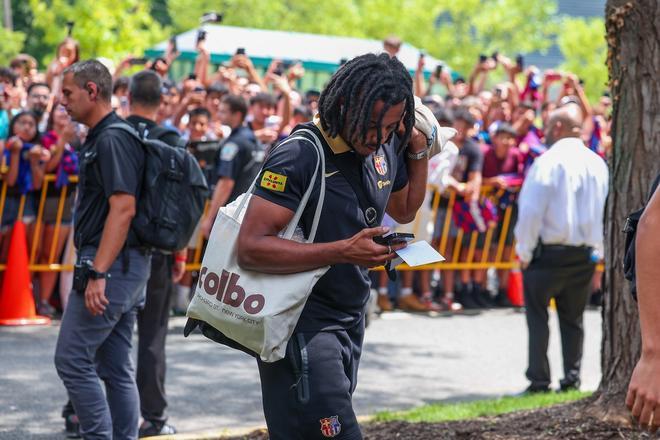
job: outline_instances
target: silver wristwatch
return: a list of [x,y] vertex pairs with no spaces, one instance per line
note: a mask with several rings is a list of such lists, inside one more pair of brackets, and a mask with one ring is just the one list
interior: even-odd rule
[[407,158],[413,160],[421,160],[425,158],[428,158],[430,150],[430,148],[426,148],[425,150],[415,153],[408,151],[406,153]]

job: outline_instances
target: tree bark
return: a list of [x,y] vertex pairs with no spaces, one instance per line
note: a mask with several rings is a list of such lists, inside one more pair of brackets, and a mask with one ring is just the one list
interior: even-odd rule
[[606,293],[603,311],[602,378],[594,403],[589,409],[590,413],[604,419],[621,422],[629,422],[629,414],[624,405],[625,394],[634,367],[639,357],[641,344],[636,302],[631,297],[629,283],[623,278],[622,265],[624,238],[622,231],[627,214],[643,206],[647,199],[649,187],[660,169],[660,4],[657,0],[608,0],[606,7],[606,26],[608,49],[608,65],[613,106],[612,138],[613,149],[610,161],[610,192],[605,215]]

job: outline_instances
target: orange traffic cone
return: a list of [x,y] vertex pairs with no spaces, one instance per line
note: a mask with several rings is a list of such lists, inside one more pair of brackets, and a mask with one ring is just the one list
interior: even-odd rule
[[512,305],[516,307],[523,307],[524,305],[523,280],[522,273],[519,268],[516,268],[511,270],[508,281],[507,296]]
[[50,318],[36,315],[35,306],[28,267],[28,255],[25,224],[21,221],[15,221],[11,237],[8,260],[0,296],[0,325],[45,325],[50,323]]

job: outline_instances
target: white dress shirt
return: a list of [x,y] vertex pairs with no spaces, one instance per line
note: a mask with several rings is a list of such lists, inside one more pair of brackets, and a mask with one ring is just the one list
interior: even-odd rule
[[565,138],[558,141],[545,153],[534,161],[523,184],[519,199],[519,210],[518,221],[514,231],[517,240],[516,251],[522,262],[530,262],[539,237],[544,244],[554,244],[592,247],[599,256],[603,257],[603,217],[609,182],[608,169],[602,158],[587,148],[579,138]]

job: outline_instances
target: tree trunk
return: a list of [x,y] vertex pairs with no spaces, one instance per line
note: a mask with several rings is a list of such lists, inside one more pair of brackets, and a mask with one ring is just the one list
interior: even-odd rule
[[660,169],[660,45],[660,2],[656,0],[608,0],[606,8],[606,26],[608,49],[608,65],[613,105],[612,139],[613,149],[610,161],[610,190],[605,219],[606,291],[603,313],[602,380],[594,403],[589,410],[591,414],[613,421],[625,422],[630,419],[624,404],[625,394],[634,367],[639,357],[641,343],[636,304],[631,297],[629,283],[623,278],[622,265],[624,238],[622,231],[627,214],[641,207],[646,200],[649,187]]

